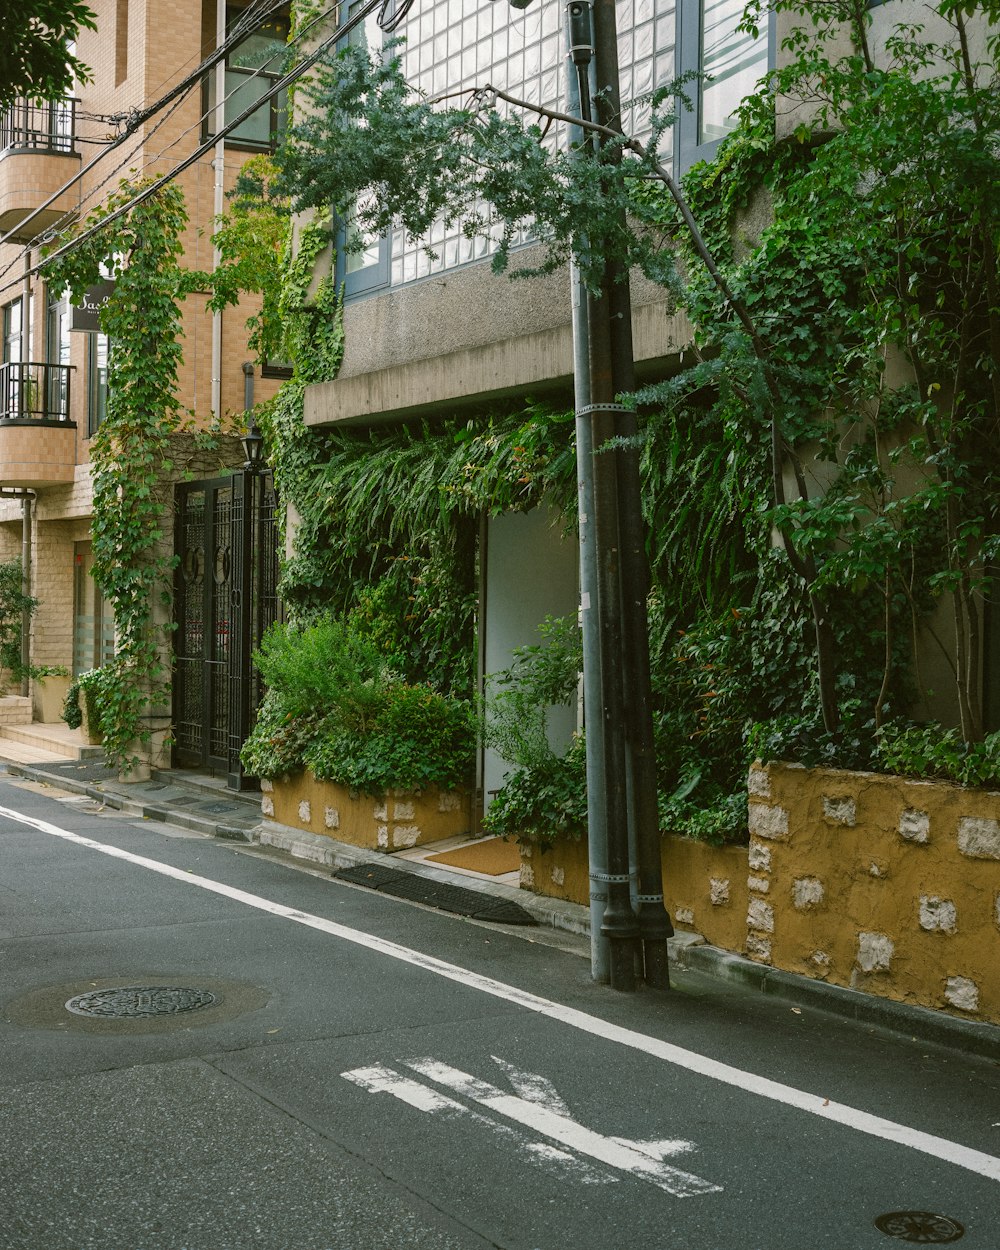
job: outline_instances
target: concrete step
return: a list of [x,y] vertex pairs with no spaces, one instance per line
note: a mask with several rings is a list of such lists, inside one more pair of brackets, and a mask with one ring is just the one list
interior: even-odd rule
[[22,725],[5,725],[0,728],[0,742],[17,744],[50,753],[53,757],[65,759],[97,759],[103,756],[102,746],[86,743],[80,730],[71,730],[63,722],[52,724],[35,723]]
[[65,762],[70,757],[63,753],[50,751],[44,748],[17,741],[6,737],[0,734],[0,761],[28,764],[41,764],[59,762]]

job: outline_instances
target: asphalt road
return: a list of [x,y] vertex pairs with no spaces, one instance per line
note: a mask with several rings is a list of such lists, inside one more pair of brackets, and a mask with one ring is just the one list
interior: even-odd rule
[[[925,1212],[958,1222],[962,1248],[1000,1248],[1000,1065],[766,998],[696,974],[676,974],[671,993],[622,995],[592,983],[585,944],[537,931],[506,931],[386,898],[244,847],[98,809],[92,801],[0,779],[0,1250],[372,1250],[383,1247],[612,1250],[634,1246],[696,1250],[862,1250],[943,1241],[948,1226],[918,1217],[875,1226],[891,1212]],[[113,1002],[145,1004],[156,987],[190,992],[170,1001],[198,1009],[151,1017],[107,1018],[103,990],[140,989]]]

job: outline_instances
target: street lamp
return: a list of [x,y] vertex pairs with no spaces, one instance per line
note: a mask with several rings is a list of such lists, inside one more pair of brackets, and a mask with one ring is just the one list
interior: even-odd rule
[[249,422],[246,434],[242,437],[241,442],[245,454],[244,471],[254,474],[259,472],[262,464],[263,448],[263,437],[260,432],[253,414],[253,385],[254,367],[251,362],[244,362],[242,368],[245,381],[245,409],[250,413]]

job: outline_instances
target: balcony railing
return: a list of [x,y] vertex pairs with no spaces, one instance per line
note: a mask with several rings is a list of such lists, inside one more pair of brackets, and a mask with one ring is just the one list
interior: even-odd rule
[[38,362],[7,362],[0,365],[0,421],[67,422],[69,418],[71,366]]
[[15,149],[43,151],[57,153],[75,153],[75,115],[76,101],[72,99],[37,103],[23,98],[0,113],[0,152]]

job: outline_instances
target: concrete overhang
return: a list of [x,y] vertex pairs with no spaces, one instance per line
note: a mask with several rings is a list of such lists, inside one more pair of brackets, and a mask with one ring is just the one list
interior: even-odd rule
[[[338,379],[308,387],[305,396],[305,423],[312,427],[376,425],[464,410],[479,410],[511,400],[559,395],[572,402],[573,351],[568,284],[565,274],[515,283],[490,273],[487,265],[433,282],[428,281],[349,304],[345,310],[345,356]],[[674,372],[679,353],[692,341],[688,319],[673,309],[662,289],[640,279],[633,283],[633,337],[637,374],[642,381]]]

